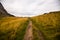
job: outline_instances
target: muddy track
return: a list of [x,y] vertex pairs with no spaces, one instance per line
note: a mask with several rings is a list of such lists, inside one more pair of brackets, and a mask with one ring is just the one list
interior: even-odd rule
[[32,29],[32,21],[29,21],[28,27],[27,27],[25,35],[23,40],[33,40],[33,36]]

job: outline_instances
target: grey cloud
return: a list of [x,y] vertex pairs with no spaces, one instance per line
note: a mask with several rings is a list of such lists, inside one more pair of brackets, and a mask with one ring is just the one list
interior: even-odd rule
[[[28,16],[37,15],[47,12],[53,11],[60,10],[60,6],[59,3],[60,5],[60,0],[5,0],[7,1],[3,0],[1,1],[7,11],[11,14],[18,16],[20,15],[21,16],[25,16],[23,15]],[[16,3],[17,3],[17,4],[16,5]],[[7,5],[7,6],[6,7],[6,5]]]
[[33,13],[20,13],[20,15],[36,15]]

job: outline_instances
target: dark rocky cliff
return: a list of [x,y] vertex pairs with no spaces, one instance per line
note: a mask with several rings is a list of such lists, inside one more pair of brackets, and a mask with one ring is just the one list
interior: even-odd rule
[[12,16],[14,15],[9,14],[4,8],[2,4],[0,2],[0,17]]

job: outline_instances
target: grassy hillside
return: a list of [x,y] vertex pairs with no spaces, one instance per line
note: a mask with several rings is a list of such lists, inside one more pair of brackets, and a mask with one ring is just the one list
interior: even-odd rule
[[41,38],[41,36],[39,36],[39,32],[41,32],[42,33],[45,40],[60,40],[60,11],[56,12],[51,12],[47,14],[46,13],[42,15],[35,17],[31,18],[32,22],[34,26],[33,25],[33,30],[34,40],[40,40]]
[[37,17],[25,18],[27,17],[24,18],[20,17],[22,18],[18,17],[10,17],[12,16],[8,17],[9,16],[5,17],[1,17],[0,20],[0,40],[23,40],[26,30],[26,28],[27,28],[29,23],[27,22],[32,21],[33,35],[33,40],[44,40],[42,39],[47,40],[60,40],[60,11],[57,12],[51,12],[47,14],[48,13],[46,13],[42,15],[36,16]]
[[26,28],[28,24],[28,19],[27,18],[23,18],[13,17],[2,17],[4,18],[0,19],[0,40],[23,40]]

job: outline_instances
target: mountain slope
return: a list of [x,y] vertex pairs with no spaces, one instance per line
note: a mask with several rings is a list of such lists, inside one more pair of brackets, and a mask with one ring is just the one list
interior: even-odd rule
[[2,4],[0,2],[0,17],[12,16],[14,15],[9,14],[4,8]]
[[[38,37],[40,36],[38,35],[43,35],[44,39],[45,40],[60,40],[60,11],[55,11],[57,12],[51,12],[47,14],[46,13],[42,15],[35,17],[31,18],[31,19],[33,23],[33,28],[34,40],[38,40],[41,39],[42,36]],[[41,34],[41,33],[42,33],[43,34]],[[36,35],[37,35],[37,36],[36,37]]]

